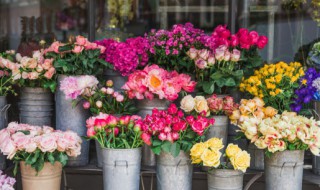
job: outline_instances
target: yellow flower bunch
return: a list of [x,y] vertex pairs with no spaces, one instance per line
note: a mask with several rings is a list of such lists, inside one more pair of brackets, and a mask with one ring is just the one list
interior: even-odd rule
[[277,109],[282,112],[285,110],[290,110],[289,106],[294,95],[294,90],[299,87],[299,78],[305,75],[303,68],[301,64],[297,62],[292,62],[289,64],[283,62],[279,62],[275,64],[266,64],[261,68],[259,70],[255,70],[254,75],[249,77],[248,79],[243,79],[240,85],[240,91],[247,92],[256,97],[263,98],[267,105],[271,106]]
[[[198,143],[193,146],[190,152],[191,157],[193,165],[194,164],[201,164],[204,166],[210,167],[217,168],[221,166],[220,159],[222,155],[223,154],[219,151],[224,147],[223,144],[222,139],[216,138],[212,138],[207,141]],[[246,151],[242,151],[238,146],[233,144],[229,144],[226,150],[226,156],[230,161],[231,164],[235,170],[240,170],[244,172],[246,171],[246,170],[250,165],[250,156]]]

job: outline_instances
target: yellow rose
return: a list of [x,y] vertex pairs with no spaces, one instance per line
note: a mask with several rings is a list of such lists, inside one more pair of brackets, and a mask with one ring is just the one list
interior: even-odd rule
[[205,166],[217,168],[220,164],[220,158],[222,154],[221,153],[219,150],[215,149],[209,150],[211,149],[206,149],[208,150],[205,150],[201,156],[202,162],[203,160],[203,165]]
[[201,96],[196,96],[194,99],[195,103],[195,107],[194,109],[199,113],[203,112],[201,111],[206,111],[208,113],[209,108],[206,100],[205,97]]
[[238,147],[239,146],[232,143],[231,143],[227,146],[226,150],[226,154],[229,158],[233,157],[241,151],[242,150]]
[[278,112],[279,111],[274,108],[269,106],[265,108],[264,112],[266,117],[272,117],[278,113]]
[[237,123],[237,120],[240,119],[241,113],[240,115],[240,110],[234,110],[230,116],[229,115],[229,119],[230,119],[232,123]]
[[200,164],[202,161],[200,157],[197,157],[191,156],[192,164]]
[[250,159],[251,159],[249,154],[245,151],[241,151],[239,152],[235,155],[236,156],[230,158],[231,163],[235,170],[241,170],[242,172],[246,172],[246,170],[250,165]]
[[222,140],[223,139],[216,138],[213,138],[209,139],[209,140],[205,142],[205,144],[208,148],[213,149],[221,150],[224,146]]
[[180,108],[186,112],[190,112],[193,111],[194,107],[195,107],[195,103],[194,98],[190,95],[185,96],[181,101],[180,104],[181,105]]
[[193,146],[190,151],[190,155],[195,158],[200,158],[200,157],[206,149],[207,149],[205,144],[201,142],[199,143],[198,143],[194,145]]

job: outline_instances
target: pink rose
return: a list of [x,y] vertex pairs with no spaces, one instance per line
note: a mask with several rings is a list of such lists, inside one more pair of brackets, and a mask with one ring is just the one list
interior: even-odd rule
[[173,125],[173,130],[177,132],[180,131],[184,131],[187,127],[187,123],[183,121],[179,121],[181,122],[175,123]]
[[170,105],[167,110],[169,114],[174,115],[178,112],[178,109],[176,105],[174,104],[170,104]]
[[65,138],[69,143],[69,148],[73,148],[80,145],[82,142],[81,138],[74,132],[72,131],[66,131],[65,133],[64,131],[63,138]]
[[265,36],[260,36],[257,43],[257,47],[260,49],[262,49],[266,46],[268,42],[268,38]]
[[7,158],[11,160],[14,156],[16,154],[16,150],[17,151],[15,146],[12,140],[10,139],[9,139],[5,141],[1,144],[1,153],[2,151],[3,155],[7,155]]
[[179,133],[175,132],[172,132],[172,137],[174,141],[179,139],[180,136]]
[[100,48],[100,53],[103,54],[105,52],[106,48],[106,47],[99,45],[98,46],[99,50]]
[[61,137],[58,137],[57,144],[57,150],[61,152],[63,152],[67,150],[69,146],[69,143],[67,139],[63,138],[63,136],[59,136]]
[[213,66],[215,63],[215,57],[212,55],[211,54],[208,58],[207,62],[208,66]]
[[233,48],[234,47],[238,46],[239,42],[238,37],[236,35],[232,35],[231,37],[230,44]]
[[225,53],[224,57],[224,61],[229,61],[231,56],[231,53],[227,50]]
[[164,141],[165,141],[167,137],[165,133],[160,133],[158,136],[159,140]]
[[82,46],[86,45],[88,41],[87,38],[84,37],[79,35],[79,36],[76,37],[76,44]]
[[116,101],[119,102],[123,102],[124,98],[124,96],[120,94],[117,96],[116,97]]
[[51,79],[55,73],[55,69],[56,68],[52,67],[43,75],[48,79]]
[[206,123],[202,122],[203,121],[196,120],[191,126],[192,130],[198,134],[198,135],[202,136],[204,131],[206,128]]
[[40,65],[44,68],[42,69],[48,70],[52,67],[53,59],[45,59],[42,65]]
[[32,80],[38,79],[39,75],[39,73],[34,71],[34,72],[29,73],[28,76],[29,79]]
[[52,43],[49,49],[50,50],[54,51],[56,53],[61,53],[59,51],[59,47],[64,45],[62,44],[58,41],[56,41]]
[[146,133],[142,133],[141,136],[141,138],[144,142],[146,144],[149,146],[151,145],[151,135]]
[[189,59],[193,59],[191,60],[195,59],[198,55],[198,50],[194,48],[190,48],[188,52],[187,51],[187,55],[191,58]]
[[72,52],[77,54],[82,52],[84,48],[83,46],[76,46],[78,45],[74,46],[73,50],[72,51]]
[[204,49],[202,49],[201,51],[200,49],[199,56],[199,57],[203,59],[203,60],[207,60],[209,55],[210,55],[210,52],[208,50]]
[[231,61],[236,62],[238,62],[240,60],[241,52],[239,50],[235,49],[233,49],[231,56]]
[[225,52],[226,50],[223,46],[219,46],[215,51],[215,56],[216,60],[221,61],[224,59]]
[[46,134],[51,133],[55,130],[51,127],[47,126],[43,126],[42,129],[43,133]]
[[96,134],[94,127],[91,127],[87,129],[87,137],[90,137],[88,138],[95,136]]
[[200,69],[205,69],[206,68],[208,64],[207,65],[207,61],[204,60],[200,58],[195,61],[195,65]]
[[259,37],[258,33],[256,31],[253,31],[249,32],[249,37],[251,38],[251,42],[252,44],[250,45],[255,45],[258,41]]
[[25,151],[29,153],[33,153],[37,148],[37,143],[33,141],[35,140],[30,139],[24,146]]
[[75,146],[71,147],[70,146],[66,152],[69,157],[76,157],[81,154],[81,148],[80,144],[76,144]]
[[167,139],[166,140],[172,143],[174,141],[171,133],[168,133],[167,135]]
[[89,42],[85,45],[85,49],[87,50],[91,50],[99,48],[97,47],[99,46],[95,43],[91,43]]
[[42,152],[53,152],[57,149],[57,145],[56,141],[57,141],[56,137],[53,137],[55,136],[48,134],[46,134],[42,136],[39,142],[39,147]]
[[223,107],[223,99],[218,97],[215,95],[211,96],[211,97],[207,99],[207,102],[210,110],[213,112],[217,113],[221,111]]
[[83,103],[83,108],[85,109],[89,109],[90,107],[90,102],[86,101]]
[[109,87],[106,89],[106,93],[110,95],[112,95],[114,93],[114,89]]

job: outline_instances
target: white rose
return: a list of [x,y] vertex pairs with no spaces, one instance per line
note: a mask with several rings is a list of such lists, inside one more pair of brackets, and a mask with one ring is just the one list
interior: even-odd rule
[[180,108],[186,112],[190,112],[194,109],[195,105],[195,103],[194,98],[190,95],[185,96],[181,101],[180,104],[181,105]]

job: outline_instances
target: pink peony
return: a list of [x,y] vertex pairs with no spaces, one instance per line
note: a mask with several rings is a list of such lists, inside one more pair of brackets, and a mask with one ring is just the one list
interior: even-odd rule
[[116,101],[119,102],[123,102],[124,100],[124,96],[120,94],[117,96],[116,97]]
[[66,97],[66,99],[76,99],[81,93],[81,89],[79,89],[78,82],[76,77],[68,77],[66,78],[60,82],[60,90],[63,91]]
[[91,127],[87,129],[87,135],[89,138],[95,136],[96,134],[94,127]]

